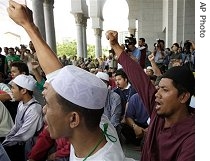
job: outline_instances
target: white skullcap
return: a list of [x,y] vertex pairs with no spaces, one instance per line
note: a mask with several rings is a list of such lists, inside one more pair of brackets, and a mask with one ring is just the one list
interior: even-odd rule
[[148,66],[147,68],[148,70],[152,70],[154,69],[150,66]]
[[98,72],[96,75],[97,77],[103,80],[108,81],[109,81],[109,75],[107,73],[103,72]]
[[36,80],[32,77],[34,76],[29,75],[21,74],[17,76],[8,84],[15,83],[17,85],[30,91],[33,91],[36,85]]
[[85,108],[92,109],[102,109],[105,105],[107,95],[108,91],[106,84],[101,80],[98,78],[93,74],[73,65],[69,65],[64,67],[63,67],[51,82],[51,84],[55,91],[61,96],[67,100],[75,104]]

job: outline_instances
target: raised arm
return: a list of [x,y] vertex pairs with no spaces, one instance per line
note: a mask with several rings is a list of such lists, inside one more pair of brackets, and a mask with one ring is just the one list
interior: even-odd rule
[[149,78],[145,73],[141,66],[126,54],[122,47],[119,45],[118,40],[118,34],[116,31],[112,31],[110,30],[106,32],[106,38],[109,40],[111,48],[114,49],[116,55],[115,58],[117,58],[119,63],[122,65],[123,69],[126,73],[133,86],[139,95],[140,95],[145,106],[148,110],[149,114],[151,115],[152,112],[155,104],[155,95],[156,91],[155,87],[151,82],[149,79]]
[[163,75],[162,74],[156,63],[154,59],[154,53],[151,53],[148,57],[149,60],[152,66],[153,72],[154,70],[154,75],[159,76]]
[[62,65],[57,58],[56,54],[54,53],[42,37],[40,33],[38,28],[36,26],[33,21],[32,12],[27,6],[23,5],[21,5],[11,0],[9,2],[9,6],[7,9],[9,16],[15,23],[23,27],[29,36],[36,50],[36,52],[40,65],[45,73],[46,74],[50,73],[58,69],[62,68]]
[[124,48],[123,47],[119,45],[118,40],[118,33],[115,31],[110,30],[106,32],[106,38],[109,40],[111,48],[114,50],[116,55],[115,54],[115,59],[118,59],[123,51],[124,51]]

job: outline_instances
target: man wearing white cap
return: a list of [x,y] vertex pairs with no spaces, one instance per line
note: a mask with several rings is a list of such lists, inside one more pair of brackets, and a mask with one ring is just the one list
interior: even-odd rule
[[25,143],[34,136],[35,136],[36,132],[40,131],[43,125],[42,106],[37,102],[33,96],[33,91],[35,87],[36,82],[34,78],[33,77],[29,75],[29,76],[22,74],[14,78],[10,83],[12,87],[11,88],[13,96],[16,101],[20,101],[18,105],[17,114],[15,120],[15,124],[7,135],[3,143],[2,144],[7,152],[11,160],[11,161],[24,160],[25,158]]
[[125,156],[123,152],[115,129],[106,116],[102,116],[104,109],[107,94],[108,90],[105,84],[98,78],[95,75],[73,65],[69,65],[62,68],[62,65],[59,61],[55,53],[54,53],[43,39],[38,29],[33,22],[32,17],[32,13],[30,9],[13,1],[9,1],[8,13],[11,18],[25,29],[32,41],[36,50],[38,59],[41,66],[46,75],[48,83],[45,82],[43,94],[46,100],[46,104],[43,110],[45,114],[45,118],[51,138],[55,139],[62,137],[69,138],[70,142],[72,143],[70,157],[70,161],[121,161],[125,160]]
[[[104,113],[108,118],[112,124],[115,128],[120,124],[121,118],[122,107],[121,104],[121,99],[119,95],[117,93],[110,89],[108,89],[108,94],[106,99],[106,103],[104,109]],[[107,88],[109,85],[109,75],[107,73],[103,72],[99,72],[95,75],[99,78],[107,85]]]

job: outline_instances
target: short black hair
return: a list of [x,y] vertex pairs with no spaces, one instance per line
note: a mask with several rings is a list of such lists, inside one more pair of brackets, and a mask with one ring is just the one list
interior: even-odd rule
[[[175,66],[166,71],[162,76],[162,78],[168,78],[173,80],[173,84],[176,89],[177,87],[178,92],[178,96],[182,94],[182,93],[189,92],[190,94],[190,96],[195,95],[195,78],[193,74],[188,67],[184,66]],[[187,103],[189,106],[190,99],[189,99]]]
[[75,104],[69,101],[61,96],[57,93],[56,94],[56,98],[58,102],[62,107],[62,110],[67,113],[72,112],[74,111],[78,113],[81,118],[84,118],[84,121],[87,127],[90,131],[95,130],[96,127],[100,127],[99,126],[101,119],[101,117],[104,111],[104,108],[100,109],[88,109]]
[[128,80],[128,78],[126,74],[123,70],[122,68],[115,71],[115,78],[117,76],[121,76],[123,78]]
[[159,43],[157,44],[162,43],[164,44],[162,45],[165,45],[165,41],[160,39],[156,41]]
[[172,44],[174,45],[178,48],[179,48],[179,44],[177,43]]
[[139,40],[142,40],[140,41],[145,42],[145,38],[139,38]]
[[16,50],[12,47],[10,47],[7,49],[15,51]]
[[25,75],[29,75],[29,70],[27,64],[21,61],[16,61],[18,62],[12,62],[10,66],[13,67],[17,67],[20,72],[21,73],[25,73]]

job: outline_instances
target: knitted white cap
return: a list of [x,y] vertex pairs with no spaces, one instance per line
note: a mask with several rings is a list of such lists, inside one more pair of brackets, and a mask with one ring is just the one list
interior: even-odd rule
[[96,76],[101,79],[107,81],[109,81],[109,75],[107,73],[103,72],[97,72]]
[[88,109],[100,109],[104,107],[105,105],[108,90],[104,82],[98,78],[93,74],[73,65],[70,65],[63,67],[50,83],[56,92],[61,96],[67,100],[75,104]]

